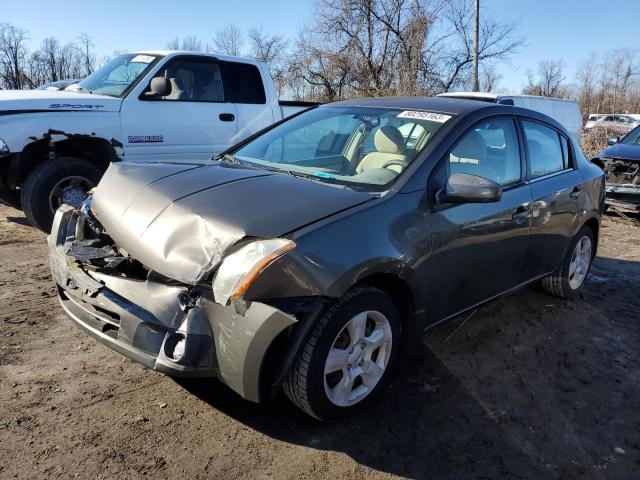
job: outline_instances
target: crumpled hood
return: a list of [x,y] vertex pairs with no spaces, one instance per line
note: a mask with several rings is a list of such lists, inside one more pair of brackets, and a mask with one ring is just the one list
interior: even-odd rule
[[278,237],[325,217],[374,198],[371,194],[340,189],[287,175],[260,170],[227,167],[219,164],[205,165],[112,163],[93,194],[92,212],[118,246],[123,249],[150,269],[170,278],[189,284],[197,283],[219,264],[227,250],[244,237]]
[[610,158],[617,158],[631,160],[640,160],[640,145],[636,144],[616,144],[604,150],[600,156]]
[[0,115],[4,111],[26,111],[30,110],[39,111],[79,111],[116,112],[120,110],[121,99],[102,95],[62,91],[32,90],[0,90]]

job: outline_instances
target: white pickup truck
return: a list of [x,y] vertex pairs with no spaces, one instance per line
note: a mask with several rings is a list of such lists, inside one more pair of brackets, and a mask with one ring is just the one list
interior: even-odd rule
[[275,122],[313,105],[305,102],[280,102],[267,65],[250,59],[177,51],[145,51],[120,55],[85,79],[60,91],[33,90],[27,91],[0,91],[0,199],[21,206],[29,220],[40,229],[48,231],[55,211],[61,203],[79,205],[87,190],[94,187],[111,161],[143,162],[147,161],[186,162],[205,161]]

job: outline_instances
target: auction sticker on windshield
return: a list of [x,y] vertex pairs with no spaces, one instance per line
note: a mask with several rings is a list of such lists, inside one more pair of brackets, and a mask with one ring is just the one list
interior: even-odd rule
[[405,118],[419,120],[426,120],[441,123],[447,122],[452,116],[439,113],[422,111],[404,111],[397,115],[398,118]]
[[155,58],[154,56],[144,55],[137,55],[130,61],[133,63],[151,63]]

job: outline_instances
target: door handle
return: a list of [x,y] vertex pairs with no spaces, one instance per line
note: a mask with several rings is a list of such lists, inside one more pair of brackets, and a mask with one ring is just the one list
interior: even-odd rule
[[518,222],[518,223],[522,223],[530,214],[531,210],[531,204],[527,203],[519,206],[513,211],[512,215],[512,219]]
[[571,192],[570,195],[571,198],[576,199],[579,197],[580,193],[581,190],[579,186],[575,186]]
[[219,119],[222,121],[228,122],[236,120],[235,119],[235,115],[231,113],[222,113],[219,115]]

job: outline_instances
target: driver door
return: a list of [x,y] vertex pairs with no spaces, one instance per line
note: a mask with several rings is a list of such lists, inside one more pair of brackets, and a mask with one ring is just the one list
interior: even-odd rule
[[175,161],[188,161],[209,159],[234,144],[238,133],[238,125],[236,104],[226,103],[221,69],[215,59],[201,56],[181,56],[172,60],[155,75],[169,79],[172,89],[170,95],[157,99],[151,99],[143,95],[139,97],[129,96],[122,103],[121,120],[124,142],[125,160],[130,161],[160,160]]
[[419,272],[428,302],[430,315],[435,320],[443,319],[499,294],[525,281],[526,256],[530,237],[532,196],[530,186],[524,182],[524,164],[515,121],[510,117],[498,117],[482,121],[467,131],[440,163],[431,176],[429,189],[435,200],[435,192],[443,188],[449,176],[454,173],[467,173],[490,179],[501,185],[502,195],[500,201],[489,203],[438,204],[431,215],[432,253]]

